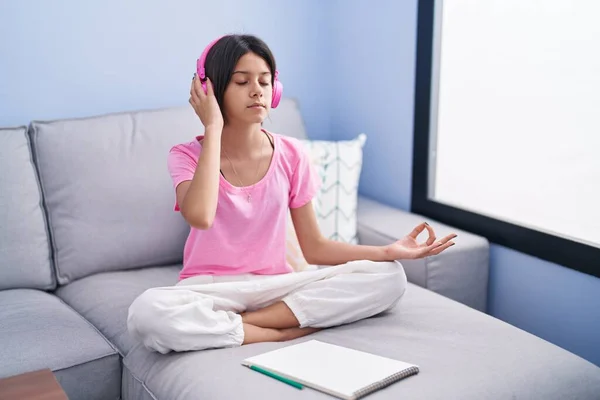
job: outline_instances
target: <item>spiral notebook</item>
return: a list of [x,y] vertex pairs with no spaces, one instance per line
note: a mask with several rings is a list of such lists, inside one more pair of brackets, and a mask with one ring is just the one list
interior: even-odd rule
[[316,340],[310,340],[299,344],[292,345],[245,359],[242,364],[249,367],[258,367],[271,373],[342,399],[352,400],[359,399],[365,396],[419,372],[419,367],[416,365]]

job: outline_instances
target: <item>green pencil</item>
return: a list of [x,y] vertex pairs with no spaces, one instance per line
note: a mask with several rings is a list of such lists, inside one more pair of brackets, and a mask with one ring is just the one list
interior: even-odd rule
[[266,370],[262,369],[262,368],[251,365],[249,368],[256,371],[271,377],[287,384],[297,388],[298,389],[303,389],[303,385],[299,383],[278,375]]

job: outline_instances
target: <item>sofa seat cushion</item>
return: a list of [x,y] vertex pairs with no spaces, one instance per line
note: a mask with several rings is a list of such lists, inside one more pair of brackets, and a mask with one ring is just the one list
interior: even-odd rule
[[235,348],[213,349],[204,351],[162,354],[151,352],[138,343],[124,359],[124,393],[135,399],[234,399],[241,398],[264,399],[332,399],[328,395],[308,389],[299,390],[246,368],[240,364],[244,358],[305,340],[316,339],[414,363],[420,366],[420,374],[397,383],[372,396],[378,399],[458,399],[469,400],[492,399],[597,399],[600,392],[600,368],[577,356],[510,325],[471,308],[410,283],[407,292],[397,307],[387,313],[347,325],[323,330],[315,334],[286,343],[260,343]]
[[76,281],[58,289],[56,294],[94,325],[109,340],[115,345],[121,354],[126,354],[133,345],[133,341],[128,334],[126,321],[130,304],[145,290],[152,287],[174,285],[177,281],[181,265],[161,267],[152,267],[136,270],[130,270],[115,272],[109,272],[90,276]]
[[54,295],[41,291],[29,289],[0,290],[0,377],[6,377],[41,369],[51,368],[70,400],[118,399],[121,391],[121,370],[119,354],[109,342],[86,320]]

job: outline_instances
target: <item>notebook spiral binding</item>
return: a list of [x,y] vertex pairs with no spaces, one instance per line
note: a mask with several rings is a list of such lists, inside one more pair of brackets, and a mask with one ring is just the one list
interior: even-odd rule
[[384,388],[392,384],[393,383],[405,378],[417,374],[419,371],[419,367],[414,366],[398,373],[394,374],[383,380],[370,385],[362,389],[355,392],[353,398],[356,400],[361,398],[371,393]]

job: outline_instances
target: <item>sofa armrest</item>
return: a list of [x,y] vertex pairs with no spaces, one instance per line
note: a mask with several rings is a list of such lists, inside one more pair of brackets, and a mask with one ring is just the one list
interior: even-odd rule
[[[453,232],[457,234],[456,245],[446,250],[439,255],[417,260],[400,260],[404,268],[409,281],[483,312],[486,312],[487,300],[489,265],[489,242],[484,238],[437,222],[425,217],[397,209],[374,201],[363,196],[359,196],[358,203],[358,239],[360,244],[373,245],[386,245],[406,235],[417,225],[426,221],[434,228],[438,239]],[[419,239],[425,240],[427,236],[420,236]]]

